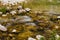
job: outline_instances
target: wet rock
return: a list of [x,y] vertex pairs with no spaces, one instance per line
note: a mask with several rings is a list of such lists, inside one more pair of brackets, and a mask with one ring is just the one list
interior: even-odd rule
[[23,22],[21,23],[26,22],[31,22],[33,20],[28,16],[21,16],[15,19],[15,20],[19,22]]

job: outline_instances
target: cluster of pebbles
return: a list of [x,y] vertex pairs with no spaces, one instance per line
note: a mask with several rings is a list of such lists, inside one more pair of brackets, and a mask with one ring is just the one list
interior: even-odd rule
[[[59,25],[60,27],[59,21],[60,17],[59,14],[55,14],[52,12],[43,11],[43,12],[38,11],[34,11],[34,12],[29,8],[23,8],[21,5],[16,8],[18,9],[12,9],[12,7],[6,7],[6,13],[5,14],[2,12],[0,12],[0,39],[3,40],[27,40],[27,37],[28,39],[28,40],[32,40],[29,38],[28,37],[34,37],[35,39],[35,36],[40,34],[45,36],[46,38],[50,35],[47,35],[51,33],[53,29],[59,29],[60,28]],[[58,24],[58,25],[57,26],[57,24]]]
[[[17,22],[18,24],[18,22],[22,23],[32,21],[32,19],[28,16],[24,14],[30,11],[32,10],[29,8],[27,8],[23,9],[22,6],[17,6],[19,7],[15,10],[11,10],[10,7],[7,7],[6,9],[6,13],[4,15],[3,12],[0,12],[0,23],[11,21],[13,23]],[[2,27],[2,31],[5,31],[5,30],[8,31],[6,29],[4,30],[4,27]],[[13,17],[16,15],[21,15],[19,16]],[[13,18],[8,18],[9,16]],[[24,16],[21,16],[22,13]]]
[[0,1],[2,4],[3,5],[17,5],[19,3],[25,2],[27,0],[0,0]]

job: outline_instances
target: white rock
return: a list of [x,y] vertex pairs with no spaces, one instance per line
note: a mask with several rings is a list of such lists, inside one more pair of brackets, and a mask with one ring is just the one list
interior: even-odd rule
[[35,26],[37,25],[34,23],[26,23],[26,25],[30,25]]
[[57,18],[60,18],[60,16],[57,16]]
[[28,16],[20,16],[15,19],[17,22],[29,22],[33,20]]
[[55,12],[51,9],[48,13],[52,14],[57,13]]
[[21,9],[17,12],[20,13],[27,12],[23,9]]
[[4,25],[3,27],[0,23],[0,30],[3,31],[7,31],[7,29]]
[[13,19],[8,20],[11,22],[15,22],[15,20]]
[[17,14],[16,13],[16,11],[11,11],[10,13],[13,15]]
[[31,18],[28,16],[22,16],[20,21],[23,22],[31,21]]
[[56,37],[56,40],[58,40],[60,37],[57,33],[55,37]]
[[60,28],[58,27],[60,26],[55,26],[56,29]]
[[11,3],[11,5],[16,5],[13,3]]
[[10,7],[5,8],[8,9],[10,9]]
[[57,38],[59,38],[59,35],[56,35]]
[[37,40],[31,37],[29,37],[28,40]]
[[18,6],[19,9],[22,9],[22,6]]
[[7,15],[11,13],[6,13],[6,15]]
[[39,40],[40,40],[40,38],[44,37],[40,35],[36,35],[36,38]]
[[16,32],[16,28],[15,30],[14,28],[12,32]]
[[2,16],[4,17],[8,15],[4,14]]
[[14,3],[16,5],[19,3]]
[[26,0],[17,0],[18,3],[21,3],[25,1]]
[[7,23],[6,26],[7,27],[11,26],[11,23]]
[[26,11],[30,11],[32,9],[29,8],[25,8]]
[[0,12],[1,15],[3,13],[1,12]]

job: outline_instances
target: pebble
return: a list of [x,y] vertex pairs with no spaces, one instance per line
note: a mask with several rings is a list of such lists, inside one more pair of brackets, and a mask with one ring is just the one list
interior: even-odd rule
[[3,12],[0,12],[1,15]]
[[56,40],[60,38],[60,37],[57,33],[56,36],[55,34]]
[[4,14],[1,16],[5,17],[8,15]]
[[22,9],[22,6],[18,6],[18,9]]
[[3,31],[7,31],[7,28],[4,26],[0,24],[0,30]]
[[13,15],[17,14],[16,13],[16,11],[11,11],[10,13]]
[[26,25],[30,25],[35,26],[37,25],[34,23],[26,23]]
[[60,18],[60,16],[57,16],[57,18]]
[[28,16],[20,16],[16,18],[15,21],[22,22],[29,22],[33,20]]
[[28,40],[37,40],[31,37],[29,37]]
[[32,21],[32,19],[28,16],[21,16],[21,18],[20,22],[25,22]]
[[39,39],[44,36],[41,35],[36,35],[36,38],[39,40],[41,40]]
[[5,8],[8,10],[11,8],[9,7]]
[[1,0],[1,2],[3,5],[7,5],[10,4],[15,5],[16,3],[20,3],[26,1],[24,0]]
[[16,29],[13,29],[12,32],[16,32]]
[[60,26],[55,26],[56,29],[60,28],[58,27]]
[[25,8],[26,11],[30,11],[32,9],[29,8]]
[[18,10],[18,12],[19,14],[27,11],[23,10],[25,9],[22,9]]

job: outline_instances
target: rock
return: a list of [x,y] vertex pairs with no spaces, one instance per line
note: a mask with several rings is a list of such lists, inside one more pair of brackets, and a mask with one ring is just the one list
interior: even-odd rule
[[10,7],[6,7],[6,14],[8,12],[9,13],[11,9]]
[[56,29],[60,28],[58,27],[60,26],[55,26]]
[[57,18],[60,18],[60,16],[57,16]]
[[8,10],[11,8],[9,7],[5,8]]
[[16,32],[16,29],[13,29],[12,32]]
[[28,13],[31,9],[29,8],[25,8],[25,9]]
[[36,35],[36,38],[39,40],[40,40],[40,38],[44,37],[40,35]]
[[[50,11],[47,12],[50,14],[58,14],[54,11],[53,10],[51,7]],[[52,8],[53,6],[51,5]]]
[[4,5],[9,5],[7,4],[16,5],[16,3],[20,3],[26,1],[24,0],[13,0],[15,1],[11,0],[1,0],[1,3]]
[[22,6],[17,6],[19,7],[16,9],[20,10],[18,9],[23,9]]
[[3,12],[0,12],[1,15]]
[[11,26],[11,25],[12,24],[8,23],[7,22],[6,27]]
[[37,25],[34,23],[26,23],[26,25],[30,25],[35,26]]
[[13,15],[17,14],[16,13],[15,9],[14,11],[9,12]]
[[21,13],[27,12],[23,9],[22,9],[18,10],[19,15]]
[[33,20],[28,16],[21,16],[15,19],[15,20],[19,22],[23,22],[21,23],[26,22],[31,22]]
[[31,37],[29,37],[28,40],[37,40]]
[[3,31],[7,31],[7,28],[4,26],[0,24],[0,30]]
[[4,17],[8,16],[6,14],[2,14],[3,18]]
[[60,37],[57,33],[56,36],[55,34],[56,40],[58,40]]
[[11,37],[15,36],[13,34],[9,34],[10,38]]
[[8,20],[11,22],[15,22],[15,20],[13,19]]

